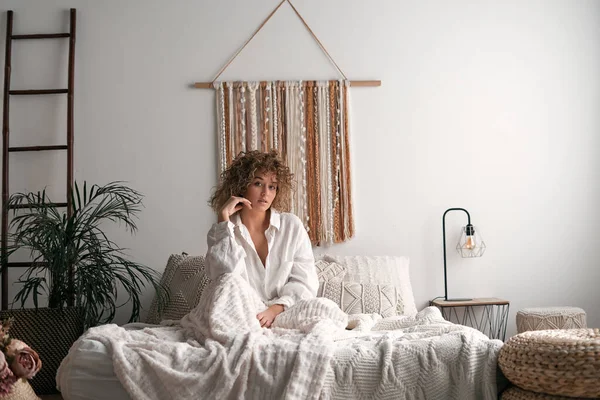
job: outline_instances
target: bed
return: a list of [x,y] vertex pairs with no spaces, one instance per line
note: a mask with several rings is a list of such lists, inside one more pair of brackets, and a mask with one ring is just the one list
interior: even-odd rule
[[[146,324],[106,325],[90,329],[74,345],[58,370],[57,385],[65,400],[142,399],[255,398],[326,399],[377,398],[446,399],[495,399],[501,384],[498,375],[497,358],[503,342],[489,339],[477,330],[445,321],[437,308],[428,307],[417,313],[408,276],[408,259],[403,257],[319,257],[317,264],[321,283],[317,309],[297,307],[297,314],[282,319],[280,325],[270,330],[250,328],[242,335],[223,337],[208,312],[189,312],[199,303],[202,310],[213,308],[229,316],[243,327],[251,326],[251,316],[230,307],[251,302],[234,283],[223,304],[201,304],[204,298],[196,290],[219,290],[202,276],[203,262],[201,257],[171,256],[162,280],[171,287],[175,304],[158,315],[152,309]],[[215,340],[205,341],[205,336],[214,336]]]

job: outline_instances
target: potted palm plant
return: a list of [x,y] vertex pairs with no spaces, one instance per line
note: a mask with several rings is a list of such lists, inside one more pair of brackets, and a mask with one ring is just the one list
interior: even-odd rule
[[[51,341],[58,339],[49,337],[48,329],[58,326],[58,335],[70,330],[75,337],[69,340],[66,349],[58,350],[55,341],[47,345],[35,343],[40,353],[44,366],[38,375],[43,375],[44,369],[50,373],[53,387],[56,369],[72,343],[87,328],[112,321],[118,308],[130,302],[129,322],[139,320],[142,290],[148,285],[156,291],[161,305],[168,301],[168,291],[161,285],[159,274],[151,268],[127,259],[124,249],[108,238],[103,229],[107,222],[118,223],[133,234],[137,231],[136,218],[142,207],[142,195],[120,182],[112,182],[102,186],[84,184],[82,191],[75,182],[71,198],[72,211],[69,216],[66,209],[60,209],[50,200],[45,192],[16,193],[10,197],[8,205],[16,210],[10,224],[9,246],[6,257],[20,249],[29,250],[31,262],[16,283],[22,284],[13,301],[23,307],[29,301],[33,301],[34,309],[29,310],[30,327],[20,327],[24,330],[38,329],[40,335]],[[60,316],[74,316],[77,320],[71,323],[71,328],[57,325],[68,323],[55,321]],[[19,315],[10,314],[16,318],[13,330],[19,330]],[[49,348],[57,350],[60,354],[43,354]],[[49,321],[43,321],[43,310],[47,311]],[[47,298],[47,307],[40,307],[43,298]],[[54,371],[47,361],[52,361],[56,359]],[[36,389],[37,376],[32,381],[32,386]],[[37,393],[49,392],[42,388],[38,388]],[[23,338],[28,332],[19,332]]]

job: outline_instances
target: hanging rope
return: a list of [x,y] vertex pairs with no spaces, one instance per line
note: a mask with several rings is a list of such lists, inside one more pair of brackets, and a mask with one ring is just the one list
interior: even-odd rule
[[295,7],[291,2],[291,0],[282,0],[278,5],[261,24],[258,28],[252,35],[243,45],[229,60],[219,71],[211,83],[214,87],[216,81],[227,68],[250,42],[258,33],[264,26],[286,1],[287,1],[307,29],[325,54],[345,80],[347,80],[346,76],[341,69],[337,64],[321,42]]

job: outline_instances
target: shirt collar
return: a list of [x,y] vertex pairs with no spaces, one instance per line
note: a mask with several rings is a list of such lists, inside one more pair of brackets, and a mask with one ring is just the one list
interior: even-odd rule
[[272,207],[271,206],[270,225],[272,226],[279,230],[280,226],[280,213]]
[[[281,216],[280,212],[275,209],[272,206],[270,209],[270,226],[272,226],[278,230],[280,229],[280,224]],[[239,228],[242,224],[243,226],[242,221],[239,213],[237,213],[232,216],[231,221]]]

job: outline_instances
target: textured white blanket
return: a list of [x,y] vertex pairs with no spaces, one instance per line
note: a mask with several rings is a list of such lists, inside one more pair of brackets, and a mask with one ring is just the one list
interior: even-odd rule
[[239,399],[308,399],[395,398],[418,399],[496,399],[496,360],[502,342],[489,339],[476,330],[444,321],[437,308],[427,308],[414,317],[398,317],[383,319],[377,315],[346,316],[335,304],[324,298],[301,302],[279,316],[272,329],[261,329],[255,315],[266,307],[243,279],[228,274],[209,287],[196,308],[176,325],[135,330],[126,330],[115,325],[106,325],[88,330],[80,340],[91,339],[101,341],[112,355],[115,373],[131,397],[135,399]]

